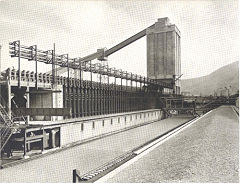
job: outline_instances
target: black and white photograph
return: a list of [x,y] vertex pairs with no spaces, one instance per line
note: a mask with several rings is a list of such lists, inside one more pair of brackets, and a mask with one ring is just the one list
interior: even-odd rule
[[239,23],[239,0],[0,0],[0,183],[239,183]]

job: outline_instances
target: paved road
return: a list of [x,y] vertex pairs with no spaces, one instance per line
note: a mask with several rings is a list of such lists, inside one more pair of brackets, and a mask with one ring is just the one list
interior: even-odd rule
[[163,120],[143,126],[120,133],[116,134],[84,144],[64,150],[60,152],[42,157],[13,167],[7,168],[0,170],[0,182],[72,182],[72,169],[79,169],[82,174],[83,174],[103,164],[144,143],[147,141],[156,137],[170,129],[192,118],[188,117],[182,117],[180,118],[171,118]]
[[207,115],[189,127],[167,141],[120,172],[107,181],[108,183],[117,182],[132,182],[136,183],[145,182],[199,182],[203,183],[208,182],[239,182],[239,125],[238,118],[230,106],[222,106]]

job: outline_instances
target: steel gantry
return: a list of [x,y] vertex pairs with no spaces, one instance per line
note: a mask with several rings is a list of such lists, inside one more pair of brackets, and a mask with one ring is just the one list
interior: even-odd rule
[[[106,51],[101,50],[94,54],[81,58],[70,58],[68,54],[64,54],[60,55],[55,53],[55,44],[52,50],[40,50],[36,45],[32,46],[25,46],[20,44],[20,41],[16,41],[9,43],[10,51],[10,57],[18,57],[18,70],[9,70],[8,72],[9,78],[18,81],[18,87],[21,88],[23,81],[30,81],[35,82],[35,88],[38,89],[40,83],[50,83],[53,90],[55,85],[63,85],[63,107],[71,109],[71,113],[69,118],[103,114],[116,113],[154,108],[157,95],[165,88],[172,89],[174,85],[160,81],[159,81],[118,69],[108,67],[110,66],[99,63],[93,64],[91,60],[96,59],[102,60],[106,57],[142,37],[146,35],[146,29]],[[21,71],[21,59],[26,59],[29,61],[35,61],[35,72],[31,72]],[[43,73],[38,72],[38,62],[52,65],[52,69],[51,72]],[[83,80],[83,72],[87,72],[90,73],[90,80]],[[78,76],[70,77],[70,68],[79,73]],[[93,81],[93,74],[100,74],[99,82]],[[67,72],[67,77],[63,77],[58,75],[62,67],[62,71]],[[103,76],[107,76],[107,83],[103,83],[102,78]],[[110,84],[109,78],[114,77],[114,83]],[[126,80],[126,86],[123,86],[123,80]],[[117,84],[117,79],[121,79],[120,84]],[[133,86],[133,82],[135,82],[136,86]]]
[[[125,71],[125,72],[120,69],[112,68],[108,67],[108,65],[103,65],[99,63],[93,64],[90,62],[77,62],[81,58],[72,58],[68,57],[68,54],[62,55],[55,54],[55,49],[45,51],[36,49],[38,46],[26,46],[20,45],[20,41],[16,41],[9,43],[10,49],[10,57],[17,57],[19,65],[18,66],[18,70],[21,71],[20,64],[20,60],[21,58],[29,60],[29,61],[34,60],[36,61],[36,69],[35,73],[38,74],[37,67],[37,62],[42,62],[46,64],[51,64],[53,69],[50,75],[53,84],[55,82],[56,76],[55,66],[65,67],[69,76],[69,69],[76,69],[81,71],[93,73],[97,73],[101,75],[106,75],[110,77],[114,77],[146,84],[153,85],[162,86],[160,87],[172,89],[172,85],[161,81],[157,81],[140,75],[130,73]],[[20,84],[21,78],[20,73],[17,73],[19,79],[18,80]]]

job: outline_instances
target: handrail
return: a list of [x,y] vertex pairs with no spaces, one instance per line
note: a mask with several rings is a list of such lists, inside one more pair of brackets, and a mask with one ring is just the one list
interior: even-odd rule
[[[12,135],[15,129],[16,128],[12,126],[15,124],[13,120],[14,120],[13,113],[12,114],[11,109],[9,109],[7,104],[3,98],[4,97],[0,96],[0,120],[3,120],[1,121],[0,122],[0,140],[1,138],[0,147],[0,153],[2,150],[8,142]],[[11,112],[11,116],[9,116],[9,112]]]
[[[17,109],[18,108],[19,108],[14,99],[12,99],[13,102]],[[23,120],[24,122],[28,122],[27,121],[23,115],[21,116],[20,116]],[[14,119],[19,118],[19,117],[15,115],[13,118]]]
[[[6,102],[2,96],[0,96],[0,108],[4,111],[4,115],[7,116],[8,116],[9,120],[12,122],[11,125],[14,123],[16,123],[15,119],[16,120],[20,118],[23,119],[24,122],[26,122],[26,118],[25,120],[24,116],[20,116],[20,117],[15,114],[12,110],[8,108],[8,106]],[[17,105],[13,99],[13,102],[16,106],[18,109]],[[11,116],[9,116],[9,111],[11,111]]]

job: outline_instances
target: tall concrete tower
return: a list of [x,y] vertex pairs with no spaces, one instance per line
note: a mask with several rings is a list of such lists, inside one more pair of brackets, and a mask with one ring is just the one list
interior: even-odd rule
[[147,76],[152,79],[159,80],[169,83],[172,83],[174,86],[173,92],[176,94],[180,94],[180,80],[175,81],[181,74],[181,60],[180,49],[181,49],[180,42],[180,32],[175,24],[170,24],[168,17],[164,18],[160,18],[155,24],[153,28],[148,28],[146,34],[147,32]]

